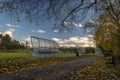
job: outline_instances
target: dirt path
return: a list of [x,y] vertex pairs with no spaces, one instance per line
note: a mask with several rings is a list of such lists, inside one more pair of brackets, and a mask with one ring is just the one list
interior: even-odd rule
[[39,67],[28,70],[25,70],[20,72],[8,74],[0,75],[0,80],[68,80],[68,79],[72,74],[73,71],[80,70],[89,65],[95,61],[101,58],[100,56],[93,56],[95,57],[91,57],[77,60],[70,61],[55,65],[52,65],[44,67]]

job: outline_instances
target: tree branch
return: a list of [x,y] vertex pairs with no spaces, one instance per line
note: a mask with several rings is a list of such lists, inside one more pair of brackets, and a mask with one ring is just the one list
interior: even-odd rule
[[[80,8],[83,5],[84,0],[81,0],[81,3],[71,11],[70,11],[70,13],[61,21],[61,25],[64,26],[64,22],[73,13],[84,9],[88,9],[91,7],[95,4],[97,3],[97,0],[94,1],[93,3],[90,4],[91,5],[85,6],[86,7]],[[76,10],[78,10],[76,11]],[[80,9],[79,9],[80,8]]]
[[61,25],[64,26],[64,22],[74,11],[83,5],[84,0],[81,0],[81,3],[71,11],[70,12],[61,22]]

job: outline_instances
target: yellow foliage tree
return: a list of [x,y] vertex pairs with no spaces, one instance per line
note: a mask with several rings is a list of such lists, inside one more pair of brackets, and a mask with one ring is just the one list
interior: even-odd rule
[[107,23],[103,24],[101,27],[100,25],[95,34],[95,37],[96,45],[101,47],[106,51],[112,51],[110,50],[115,51],[116,41],[116,35],[115,35],[117,31],[115,30],[117,30],[114,24],[112,23]]

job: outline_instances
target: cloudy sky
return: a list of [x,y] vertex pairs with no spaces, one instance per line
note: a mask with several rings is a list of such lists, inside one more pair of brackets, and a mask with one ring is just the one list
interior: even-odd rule
[[34,23],[30,23],[26,21],[22,22],[18,22],[14,19],[9,18],[8,16],[4,14],[0,14],[0,33],[3,34],[8,34],[13,38],[11,39],[15,39],[21,42],[23,42],[28,41],[30,44],[30,36],[36,36],[42,38],[53,40],[57,41],[58,42],[60,46],[92,46],[94,45],[92,39],[93,36],[91,35],[87,35],[87,33],[85,33],[90,31],[88,30],[89,31],[85,31],[84,27],[83,29],[83,24],[78,22],[79,23],[74,22],[72,25],[68,25],[74,27],[72,31],[73,32],[63,32],[59,33],[57,29],[54,29],[54,27],[53,22],[46,21],[42,22],[41,21],[39,25],[37,25]]

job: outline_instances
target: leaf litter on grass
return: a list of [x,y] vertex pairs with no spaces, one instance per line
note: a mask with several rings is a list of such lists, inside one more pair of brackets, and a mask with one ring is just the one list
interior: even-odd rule
[[110,68],[106,67],[109,66],[105,64],[105,60],[104,59],[100,59],[102,60],[99,60],[94,63],[88,67],[85,68],[79,71],[75,71],[73,74],[73,76],[69,79],[72,80],[120,80],[114,73],[114,68]]

